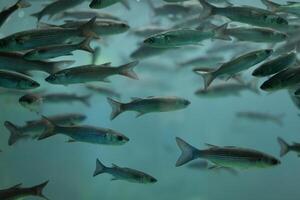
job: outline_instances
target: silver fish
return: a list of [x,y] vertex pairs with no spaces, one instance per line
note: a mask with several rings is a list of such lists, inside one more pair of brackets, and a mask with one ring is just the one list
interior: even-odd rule
[[128,111],[133,111],[138,112],[137,116],[135,117],[139,117],[145,114],[155,112],[166,112],[184,109],[185,108],[191,103],[187,100],[182,98],[176,97],[159,97],[149,96],[151,97],[143,98],[133,98],[132,102],[126,103],[121,103],[112,99],[108,97],[107,99],[112,108],[112,111],[110,119],[112,120],[117,117],[117,116],[123,112]]
[[209,144],[210,148],[203,150],[199,150],[187,143],[183,140],[177,137],[176,140],[177,144],[181,150],[182,153],[176,163],[176,167],[183,165],[188,162],[197,158],[205,159],[213,163],[218,166],[231,168],[238,169],[261,168],[265,168],[275,166],[280,164],[280,161],[274,157],[264,153],[255,150],[236,147],[221,147]]
[[129,182],[145,184],[152,184],[158,181],[153,177],[143,172],[133,169],[128,168],[120,167],[114,164],[113,165],[112,167],[107,167],[101,163],[99,159],[97,159],[96,162],[96,168],[93,176],[95,177],[96,176],[100,174],[105,173],[111,174],[114,178],[110,179],[113,180],[124,180]]
[[39,83],[24,75],[16,72],[0,70],[0,87],[2,87],[10,89],[26,90],[38,88],[40,85]]

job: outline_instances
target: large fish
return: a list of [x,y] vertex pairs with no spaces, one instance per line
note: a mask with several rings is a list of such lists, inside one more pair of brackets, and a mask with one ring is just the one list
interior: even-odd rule
[[280,164],[280,161],[274,157],[264,153],[255,150],[236,147],[221,147],[213,145],[209,145],[210,147],[204,150],[199,150],[187,143],[183,140],[177,137],[176,140],[177,144],[181,150],[182,153],[176,163],[177,167],[185,164],[192,160],[199,158],[207,160],[213,163],[218,166],[223,167],[227,167],[236,169],[261,168],[265,168],[275,166]]
[[139,61],[135,61],[130,63],[122,65],[118,67],[112,67],[109,62],[101,65],[93,66],[95,65],[88,65],[76,67],[71,68],[60,71],[57,72],[51,75],[46,78],[46,81],[53,84],[59,84],[64,85],[80,83],[84,83],[96,81],[100,81],[107,82],[107,78],[114,75],[120,75],[128,77],[134,79],[139,79],[133,70],[133,68],[137,66],[138,62]]
[[21,185],[23,184],[18,184],[14,186],[7,189],[0,190],[0,199],[3,200],[15,200],[22,199],[28,197],[38,197],[48,200],[42,193],[44,188],[45,188],[49,181],[47,181],[38,185],[27,188],[22,188]]
[[199,74],[203,77],[204,81],[204,88],[206,89],[217,77],[222,76],[226,76],[231,77],[236,74],[242,71],[246,70],[259,63],[263,61],[270,56],[273,52],[273,50],[269,49],[262,49],[264,50],[259,50],[250,52],[245,54],[230,61],[221,65],[219,68],[214,71],[210,72],[204,71],[202,72],[198,71]]
[[113,180],[124,180],[129,182],[145,184],[148,184],[157,182],[157,180],[153,177],[143,172],[133,169],[128,168],[120,167],[114,164],[113,165],[112,167],[107,167],[102,164],[98,158],[96,161],[96,168],[94,174],[94,176],[96,176],[100,174],[105,173],[111,174],[114,178],[110,179]]
[[18,2],[14,5],[0,12],[0,27],[4,24],[7,19],[17,10],[21,8],[26,8],[31,6],[31,4],[25,0],[18,0]]
[[89,143],[93,144],[112,145],[122,145],[128,142],[130,140],[126,136],[118,132],[108,128],[104,128],[89,126],[64,126],[58,125],[54,123],[48,119],[44,117],[44,119],[47,123],[47,127],[43,134],[37,139],[41,140],[58,134],[62,134],[67,136],[71,138],[75,141]]
[[133,111],[138,112],[137,116],[135,117],[139,117],[145,114],[155,112],[166,112],[184,109],[185,108],[191,103],[187,100],[182,98],[176,97],[159,97],[149,96],[151,97],[143,98],[133,98],[132,102],[126,103],[121,103],[114,100],[108,97],[107,99],[112,108],[112,111],[110,119],[112,120],[113,119],[123,112],[128,111]]

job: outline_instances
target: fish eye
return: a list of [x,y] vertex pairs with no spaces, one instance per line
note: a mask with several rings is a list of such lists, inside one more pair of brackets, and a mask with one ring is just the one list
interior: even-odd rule
[[286,21],[282,18],[277,18],[276,21],[278,24],[286,24]]
[[117,140],[119,141],[123,141],[123,137],[121,136],[117,136]]
[[276,165],[280,164],[280,161],[276,159],[271,159],[271,163],[272,165]]
[[150,180],[151,184],[152,183],[158,182],[157,181],[155,178],[151,177]]
[[151,44],[155,43],[155,38],[153,37],[146,39],[146,43],[150,43]]

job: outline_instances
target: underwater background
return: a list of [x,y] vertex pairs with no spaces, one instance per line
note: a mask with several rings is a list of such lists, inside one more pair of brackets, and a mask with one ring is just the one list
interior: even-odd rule
[[[227,60],[242,53],[231,49],[207,53],[214,43],[222,44],[231,42],[207,40],[200,45],[181,48],[141,61],[136,70],[139,80],[116,77],[111,78],[111,83],[95,83],[108,86],[121,94],[122,101],[127,102],[132,97],[163,96],[167,95],[184,97],[192,102],[187,109],[166,113],[154,113],[137,118],[133,112],[126,112],[113,121],[110,120],[111,109],[105,96],[94,93],[80,85],[61,86],[51,85],[42,80],[47,76],[40,72],[38,80],[46,92],[61,92],[83,94],[93,94],[90,107],[77,103],[44,105],[42,113],[46,116],[75,112],[85,114],[87,118],[83,124],[112,128],[125,134],[130,140],[127,144],[120,146],[105,146],[82,143],[67,143],[68,137],[60,135],[42,141],[26,140],[9,147],[7,143],[9,133],[3,125],[4,121],[8,120],[21,125],[26,121],[40,118],[38,115],[23,108],[17,101],[22,94],[0,93],[0,149],[4,152],[0,152],[0,188],[6,188],[21,182],[26,186],[34,185],[45,180],[51,180],[43,193],[51,200],[113,200],[139,199],[148,200],[175,200],[179,199],[190,200],[255,200],[295,200],[299,198],[300,161],[295,154],[291,153],[282,158],[280,166],[264,169],[243,170],[234,175],[225,171],[203,170],[190,169],[186,166],[176,168],[175,163],[180,153],[175,141],[175,137],[181,137],[196,147],[204,148],[206,143],[224,146],[240,146],[259,150],[278,157],[280,149],[276,139],[279,135],[288,141],[300,141],[298,110],[285,90],[272,93],[261,92],[259,96],[248,91],[242,92],[240,96],[232,96],[221,98],[199,98],[193,93],[204,85],[201,77],[191,72],[191,67],[178,70],[177,63],[199,56],[219,56]],[[101,54],[96,64],[110,62],[115,66],[132,61],[130,55],[145,38],[132,35],[130,30],[125,33],[108,37],[92,43],[92,47],[101,46]],[[131,10],[126,10],[120,3],[102,10],[113,14],[128,22],[132,29],[146,26],[157,20],[161,26],[168,26],[171,21],[154,15],[146,2],[130,0]],[[158,182],[154,184],[136,184],[123,181],[111,181],[111,176],[107,174],[92,177],[97,157],[108,167],[113,163],[147,172],[157,178]],[[37,20],[29,15],[40,10],[46,2],[32,0],[30,8],[18,10],[2,27],[0,33],[1,37],[20,31],[36,28]],[[282,126],[267,122],[258,122],[241,119],[235,115],[240,111],[259,111],[278,115],[284,114]],[[74,56],[56,59],[76,60],[73,66],[91,63],[91,55],[85,52],[76,51]],[[236,5],[264,6],[257,0],[230,1]],[[244,52],[269,46],[259,44],[251,45],[243,41],[240,46],[245,47]],[[16,3],[12,0],[1,0],[0,9]],[[73,9],[88,9],[89,2],[87,1]],[[164,2],[158,0],[153,0],[157,6]],[[251,69],[245,73],[245,77],[250,73]],[[62,23],[53,19],[53,23]],[[217,63],[210,66],[215,67]]]

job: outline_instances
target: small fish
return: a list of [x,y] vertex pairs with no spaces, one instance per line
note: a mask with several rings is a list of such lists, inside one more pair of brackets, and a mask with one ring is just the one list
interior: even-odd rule
[[37,88],[41,85],[39,83],[24,75],[19,73],[10,71],[0,70],[0,87],[8,88],[9,89],[28,90]]
[[230,83],[215,85],[207,89],[200,89],[195,92],[195,96],[196,95],[200,97],[210,97],[212,98],[230,96],[240,96],[240,93],[245,90],[248,90],[255,93],[255,94],[259,94],[259,92],[254,83],[251,82],[247,84],[237,83]]
[[58,27],[50,28],[36,29],[18,32],[8,36],[0,39],[0,51],[19,51],[28,50],[44,46],[57,45],[64,44],[75,38],[99,38],[97,34],[93,32],[93,28],[96,22],[96,18],[92,18],[91,20],[84,24],[76,28],[62,28]]
[[43,134],[37,139],[40,140],[45,139],[47,138],[58,134],[62,134],[67,136],[75,140],[75,141],[89,143],[93,144],[112,145],[122,145],[128,142],[130,140],[126,136],[118,132],[111,129],[89,126],[64,126],[58,125],[48,119],[44,117],[45,122],[47,123],[47,127]]
[[19,9],[26,8],[31,6],[31,4],[25,0],[18,0],[18,2],[14,5],[0,12],[0,27],[2,27],[2,26],[6,21],[13,13]]
[[289,151],[293,151],[297,153],[299,158],[300,156],[300,143],[294,143],[291,145],[290,145],[281,138],[279,136],[277,139],[280,146],[280,157],[282,157],[288,153]]
[[254,112],[248,111],[246,112],[238,112],[237,111],[236,116],[240,118],[244,118],[253,120],[265,122],[265,121],[269,121],[273,122],[278,125],[281,126],[283,125],[283,123],[282,119],[284,115],[285,114],[278,115],[274,115],[266,113],[258,112]]
[[[34,139],[38,138],[43,132],[47,126],[47,124],[44,119],[41,119],[37,120],[27,121],[25,125],[21,126],[18,126],[8,121],[4,122],[4,125],[10,133],[10,136],[8,142],[9,146],[10,146],[23,139],[28,139],[30,136],[33,140]],[[70,126],[78,124],[86,119],[86,116],[81,114],[74,113],[70,113],[70,114],[57,115],[49,117],[49,119],[57,124],[62,125],[68,125]]]
[[227,23],[215,29],[215,38],[220,39],[227,40],[231,40],[231,37],[233,37],[240,41],[245,41],[261,43],[273,43],[282,42],[286,40],[287,38],[287,34],[271,29],[267,28],[257,28],[253,27],[249,28],[242,27],[232,28],[227,28],[228,24]]
[[43,17],[48,16],[49,18],[50,19],[56,15],[64,11],[72,8],[83,3],[83,0],[56,0],[47,5],[40,11],[36,13],[32,14],[32,16],[37,18],[38,21],[40,21]]
[[121,96],[121,94],[112,89],[108,87],[101,86],[91,85],[86,85],[86,88],[90,90],[98,93],[109,97],[113,97],[120,98]]
[[117,3],[120,3],[129,10],[130,9],[129,4],[127,1],[123,0],[92,0],[89,6],[91,8],[96,9],[100,9],[108,7],[113,5]]
[[283,89],[287,89],[292,88],[296,86],[300,83],[300,68],[298,67],[296,68],[288,68],[276,74],[267,80],[262,84],[260,88],[265,91],[275,91]]
[[196,45],[200,43],[202,41],[208,39],[213,38],[214,34],[212,31],[203,31],[194,29],[190,29],[184,28],[186,29],[181,29],[165,31],[166,32],[156,34],[151,36],[145,40],[144,39],[144,44],[153,47],[160,48],[164,48],[177,47],[189,45]]
[[280,56],[276,58],[266,62],[261,65],[253,71],[252,75],[258,77],[262,77],[272,75],[277,73],[295,64],[297,60],[297,57],[295,52],[291,52]]
[[80,20],[85,19],[89,19],[95,17],[98,19],[108,19],[113,20],[120,21],[120,18],[110,14],[110,13],[99,12],[87,10],[86,11],[82,10],[80,11],[67,11],[63,12],[59,15],[58,19],[71,18],[72,18]]
[[236,6],[220,7],[216,7],[210,4],[205,0],[199,0],[199,1],[203,7],[203,13],[202,17],[208,17],[214,15],[220,15],[228,18],[233,21],[249,24],[254,26],[275,28],[283,27],[287,27],[288,25],[288,21],[276,14],[270,11],[254,7],[246,6],[240,7]]
[[21,188],[21,185],[23,184],[18,184],[14,186],[7,189],[4,189],[0,190],[0,199],[3,200],[16,200],[28,197],[38,197],[48,200],[42,193],[44,188],[45,188],[49,181],[47,181],[38,185],[27,188]]
[[126,103],[121,103],[112,99],[108,97],[107,99],[112,108],[112,111],[110,119],[112,120],[117,117],[117,116],[123,112],[128,111],[133,111],[138,112],[137,116],[135,117],[139,117],[145,114],[155,112],[166,112],[184,109],[185,108],[191,103],[187,100],[182,98],[176,97],[159,97],[149,96],[151,97],[141,98],[133,98],[132,102]]
[[246,70],[259,63],[263,61],[267,58],[273,53],[273,49],[262,49],[264,50],[259,50],[250,52],[236,58],[226,63],[222,64],[219,68],[214,71],[210,72],[197,72],[203,77],[204,81],[204,88],[207,89],[210,84],[219,76],[223,76],[225,75],[229,77],[229,78],[238,73],[242,71]]
[[94,50],[90,47],[90,43],[91,39],[87,39],[82,42],[77,44],[70,44],[56,45],[44,47],[37,48],[32,50],[28,52],[24,55],[24,59],[29,60],[43,60],[50,59],[62,56],[70,55],[74,55],[71,53],[76,50],[80,50],[85,51],[90,53],[94,53]]
[[111,174],[114,178],[110,179],[113,181],[114,180],[124,180],[130,182],[144,184],[152,184],[157,182],[157,180],[153,177],[143,172],[133,169],[128,168],[120,167],[114,164],[113,165],[112,167],[107,167],[102,164],[98,158],[96,161],[96,168],[93,176],[95,177],[96,176],[100,174],[106,173]]
[[95,66],[93,65],[88,65],[76,67],[71,68],[60,71],[57,72],[51,75],[46,78],[46,81],[52,84],[59,84],[66,85],[70,84],[83,83],[97,81],[102,81],[107,82],[107,78],[114,75],[119,75],[128,77],[132,79],[139,79],[133,70],[133,68],[137,66],[139,62],[137,61],[133,61],[133,62],[122,65],[118,67],[112,67],[109,62],[104,64]]
[[176,163],[176,167],[183,165],[188,162],[197,158],[205,159],[211,162],[217,166],[223,167],[227,167],[237,169],[262,168],[272,167],[280,164],[280,161],[274,157],[261,152],[255,150],[236,147],[221,147],[213,145],[209,145],[210,148],[203,150],[199,150],[187,143],[182,139],[177,137],[176,140],[177,144],[181,150],[182,153]]
[[268,10],[272,11],[273,12],[283,12],[292,14],[300,16],[300,2],[296,2],[288,1],[286,5],[281,5],[276,3],[269,0],[261,0],[262,3],[266,6],[267,6]]

